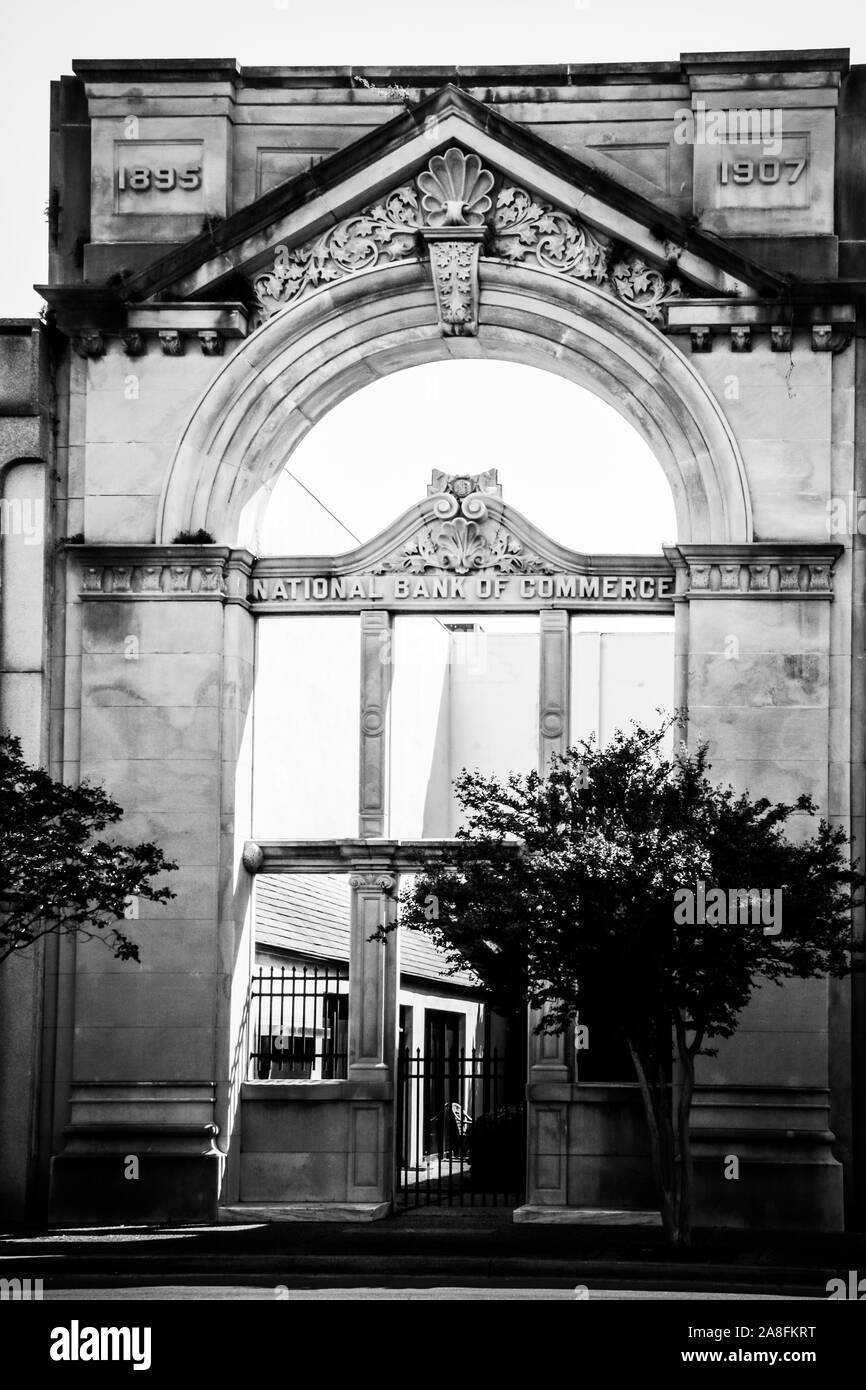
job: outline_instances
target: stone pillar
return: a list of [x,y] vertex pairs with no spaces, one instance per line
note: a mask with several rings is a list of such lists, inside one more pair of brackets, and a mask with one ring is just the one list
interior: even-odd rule
[[397,948],[395,934],[384,943],[369,940],[379,927],[394,922],[396,913],[395,889],[396,877],[388,873],[354,873],[349,880],[352,891],[351,908],[349,1037],[349,1079],[380,1079],[385,1072],[390,1076],[394,1061],[396,1038]]
[[388,731],[389,702],[391,681],[391,618],[389,612],[369,610],[361,613],[361,677],[359,834],[377,838],[385,836],[387,821]]
[[[689,609],[689,742],[708,739],[712,763],[710,777],[753,796],[792,802],[802,792],[810,793],[824,814],[828,805],[831,698],[834,665],[831,632],[831,573],[835,547],[824,545],[783,550],[755,546],[752,555],[731,547],[680,547],[690,570],[682,589]],[[835,1156],[829,1122],[827,980],[789,981],[781,988],[759,988],[740,1017],[735,1035],[719,1042],[717,1056],[698,1059],[692,1121],[695,1168],[695,1219],[699,1224],[814,1229],[842,1228],[842,1169]],[[792,838],[814,834],[818,821],[795,815],[786,828]]]
[[569,726],[570,664],[570,616],[568,611],[552,609],[540,612],[540,687],[539,710],[539,767],[542,772],[546,771],[552,755],[562,753],[568,745],[570,734]]
[[393,1102],[396,1071],[398,970],[398,940],[395,932],[384,942],[369,940],[379,927],[395,921],[397,877],[385,872],[356,872],[350,877],[351,897],[348,1052],[348,1076],[350,1100],[347,1199],[351,1202],[389,1202],[393,1189],[394,1107]]
[[[544,1010],[529,1009],[529,1048],[527,1203],[531,1205],[565,1205],[567,1189],[567,1157],[568,1103],[573,1072],[569,1046],[570,1032],[553,1035],[535,1031],[544,1016]],[[539,768],[543,774],[548,768],[551,756],[565,751],[569,741],[570,652],[570,614],[565,610],[550,609],[540,613]]]
[[[543,610],[540,615],[539,763],[539,771],[547,772],[551,756],[563,753],[568,746],[570,734],[570,614],[565,610]],[[571,1079],[573,1069],[569,1060],[566,1034],[535,1034],[535,1029],[544,1012],[530,1009],[530,1080],[532,1084],[543,1081],[565,1082]]]
[[80,775],[103,784],[125,811],[115,834],[126,841],[155,840],[179,867],[167,880],[177,896],[166,905],[133,901],[125,928],[139,944],[141,963],[117,961],[99,942],[78,943],[70,950],[68,972],[60,975],[61,1006],[70,1016],[71,1053],[63,1147],[52,1163],[50,1213],[53,1221],[213,1220],[216,1215],[223,1163],[217,1143],[224,1140],[230,1052],[231,980],[248,974],[241,933],[249,887],[234,850],[235,779],[251,687],[251,623],[244,609],[226,603],[224,566],[228,551],[156,547],[103,554],[94,549],[70,575],[71,633],[81,632]]

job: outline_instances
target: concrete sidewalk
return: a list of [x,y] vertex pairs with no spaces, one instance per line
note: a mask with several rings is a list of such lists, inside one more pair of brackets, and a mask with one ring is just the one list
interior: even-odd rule
[[0,1277],[41,1278],[46,1289],[91,1289],[194,1285],[305,1288],[414,1288],[476,1285],[633,1290],[827,1298],[827,1280],[866,1270],[866,1234],[762,1233],[714,1229],[696,1230],[689,1254],[673,1254],[658,1230],[587,1226],[569,1227],[514,1224],[510,1210],[430,1208],[371,1223],[273,1223],[175,1227],[138,1227],[4,1231],[0,1237]]

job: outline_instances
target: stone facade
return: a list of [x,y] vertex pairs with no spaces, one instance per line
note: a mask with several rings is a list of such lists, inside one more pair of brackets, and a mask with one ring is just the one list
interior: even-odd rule
[[[671,63],[511,70],[303,70],[195,62],[86,61],[52,87],[47,324],[3,323],[0,446],[5,520],[44,493],[35,540],[3,534],[2,717],[57,776],[102,780],[124,805],[127,834],[160,840],[181,865],[170,909],[149,908],[147,960],[134,968],[51,939],[4,982],[0,1141],[15,1153],[3,1166],[7,1209],[46,1210],[59,1220],[206,1219],[237,1200],[243,1081],[237,1066],[251,956],[250,893],[261,865],[350,872],[353,892],[349,1079],[303,1097],[310,1137],[296,1199],[377,1215],[392,1196],[396,957],[367,939],[392,906],[395,875],[418,866],[420,849],[387,839],[388,668],[377,659],[390,611],[359,605],[362,647],[358,838],[315,847],[251,844],[251,728],[257,584],[278,573],[257,555],[257,518],[291,449],[334,404],[389,371],[454,355],[519,361],[557,372],[597,393],[632,422],[658,457],[676,500],[678,542],[654,562],[676,616],[676,704],[689,707],[690,737],[709,737],[717,774],[773,798],[810,791],[828,815],[861,839],[864,831],[863,537],[857,523],[863,468],[860,342],[866,243],[859,150],[866,135],[866,77],[839,51],[685,56]],[[865,1192],[863,952],[851,980],[759,995],[734,1038],[702,1065],[695,1105],[700,1222],[837,1228],[862,1222]],[[576,1084],[566,1041],[538,1040],[530,1069],[530,1205],[645,1205],[645,1167],[630,1098]],[[568,633],[562,602],[542,601],[538,748],[542,761],[568,737]],[[387,533],[381,554],[356,556],[358,573],[413,554],[422,573],[447,570],[441,537],[417,549],[436,497]],[[263,1148],[297,1123],[280,1103],[249,1094],[249,1123]],[[524,535],[540,573],[568,572],[567,560]],[[724,1182],[721,1155],[735,1150],[755,1176],[750,1185]],[[142,1180],[124,1182],[123,1155],[142,1155]],[[500,574],[515,551],[490,552],[483,565]],[[460,546],[478,522],[462,504]],[[487,516],[503,504],[476,485]]]

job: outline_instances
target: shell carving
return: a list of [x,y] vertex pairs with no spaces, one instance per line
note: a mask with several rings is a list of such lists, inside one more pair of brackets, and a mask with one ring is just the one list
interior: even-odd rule
[[455,147],[430,159],[428,168],[418,176],[417,182],[423,196],[421,202],[427,225],[431,227],[470,226],[482,226],[492,205],[489,194],[494,182],[493,174],[482,167],[480,158],[474,154],[467,155]]

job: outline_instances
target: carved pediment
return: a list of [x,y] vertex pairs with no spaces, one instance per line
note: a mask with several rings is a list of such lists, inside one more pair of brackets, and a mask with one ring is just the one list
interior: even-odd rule
[[567,279],[591,283],[659,323],[677,290],[703,298],[779,296],[783,279],[619,182],[616,176],[560,149],[456,87],[447,84],[401,115],[273,189],[133,275],[122,286],[127,304],[214,304],[237,300],[244,282],[263,320],[323,285],[387,262],[421,256],[430,263],[443,333],[473,333],[477,324],[477,278],[479,257],[537,266]]
[[407,574],[448,573],[462,575],[492,571],[504,574],[545,572],[551,568],[522,537],[513,530],[501,505],[492,506],[493,496],[501,490],[495,486],[487,491],[465,491],[463,485],[478,480],[434,474],[434,480],[442,482],[442,491],[431,493],[427,505],[435,518],[424,524],[373,567],[376,573],[402,572]]
[[327,556],[262,557],[254,562],[250,579],[250,599],[263,612],[410,609],[414,611],[452,611],[449,605],[480,604],[484,610],[539,609],[554,603],[570,606],[600,603],[650,604],[657,612],[672,600],[674,568],[664,556],[588,556],[559,545],[502,500],[496,469],[476,475],[447,475],[435,469],[427,497],[408,510],[377,537],[346,554]]
[[[429,255],[443,333],[473,334],[478,321],[478,259],[482,253],[514,263],[529,263],[566,278],[592,283],[656,322],[663,322],[666,303],[682,294],[682,278],[652,264],[630,248],[590,228],[572,214],[544,200],[483,165],[479,157],[454,146],[432,158],[416,178],[305,244],[289,249],[284,243],[276,247],[271,268],[250,278],[260,323],[320,286],[381,263]],[[679,250],[672,243],[664,248],[673,265]]]

